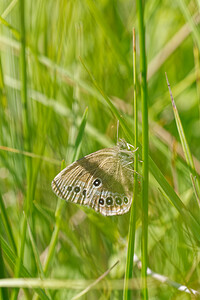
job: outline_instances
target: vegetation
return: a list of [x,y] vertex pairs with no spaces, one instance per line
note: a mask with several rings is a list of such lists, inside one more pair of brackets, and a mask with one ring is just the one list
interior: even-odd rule
[[[198,299],[200,291],[200,256],[199,252],[200,238],[200,80],[200,57],[199,2],[195,0],[158,1],[154,0],[145,1],[139,16],[139,1],[110,1],[106,0],[64,1],[41,0],[31,1],[0,1],[0,208],[0,299],[102,299]],[[90,209],[57,199],[51,189],[51,181],[60,170],[76,159],[102,148],[115,145],[117,141],[117,123],[119,119],[119,137],[124,138],[133,145],[138,143],[138,174],[134,176],[141,182],[135,187],[134,210],[123,216],[104,217]],[[136,35],[135,80],[133,85],[133,27]],[[144,187],[144,164],[150,183]],[[134,122],[134,115],[138,110],[138,123]],[[145,76],[145,52],[147,61],[147,76]],[[135,259],[132,265],[132,251],[136,252]],[[149,103],[144,109],[144,97]],[[145,32],[140,28],[143,20]],[[134,94],[138,102],[134,106]],[[142,46],[144,36],[146,44]],[[148,222],[145,215],[148,211]]]

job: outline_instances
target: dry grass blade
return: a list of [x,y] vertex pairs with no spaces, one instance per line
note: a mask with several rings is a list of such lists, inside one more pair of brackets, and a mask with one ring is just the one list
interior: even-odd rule
[[74,297],[71,299],[74,300],[78,299],[85,294],[97,284],[110,273],[110,271],[119,263],[119,259],[115,264],[104,273],[96,280],[85,289]]

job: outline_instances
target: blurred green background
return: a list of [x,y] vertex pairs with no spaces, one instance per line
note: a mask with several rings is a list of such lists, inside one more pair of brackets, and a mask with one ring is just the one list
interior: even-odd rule
[[[106,279],[121,279],[121,289],[113,289],[105,279],[103,288],[90,291],[79,299],[122,299],[129,223],[129,214],[117,217],[106,218],[94,212],[71,203],[65,203],[62,209],[62,218],[58,223],[55,214],[58,200],[51,190],[51,181],[60,170],[62,158],[68,165],[72,161],[75,141],[85,109],[88,107],[88,117],[79,155],[81,157],[102,148],[115,145],[117,141],[117,121],[103,98],[92,82],[91,78],[81,62],[80,57],[105,93],[112,101],[132,131],[133,129],[133,62],[132,29],[136,29],[137,83],[138,106],[140,111],[140,81],[137,8],[134,1],[123,1],[107,0],[59,1],[45,0],[25,1],[25,20],[28,104],[25,114],[28,119],[28,135],[24,139],[24,113],[21,92],[22,68],[20,62],[20,1],[1,0],[0,5],[0,142],[0,186],[1,202],[0,229],[3,266],[1,277],[15,277],[16,262],[10,252],[17,254],[21,242],[24,205],[28,187],[31,200],[30,212],[27,218],[32,234],[27,229],[23,264],[32,278],[39,277],[77,280],[95,280],[120,258],[120,263],[111,272]],[[194,157],[196,169],[200,174],[200,71],[199,66],[200,33],[199,29],[200,15],[200,5],[198,0],[183,0],[167,1],[150,0],[145,2],[146,49],[148,68],[149,131],[150,155],[184,203],[199,222],[199,209],[192,188],[189,171],[185,163],[165,77],[167,73],[188,143]],[[168,200],[150,173],[149,210],[149,267],[156,272],[165,276],[171,280],[199,290],[200,266],[199,246],[181,216]],[[152,279],[149,285],[149,299],[194,299],[192,295],[181,292],[176,288]],[[58,238],[48,266],[43,275],[36,257],[38,255],[43,266],[55,228],[59,222]],[[55,290],[47,291],[49,299],[70,299],[81,291],[77,289],[56,289],[55,283]],[[140,281],[133,290],[133,299],[141,299],[140,286],[141,271],[135,266],[133,277]],[[140,258],[140,248],[141,224],[139,207],[137,223],[136,253]],[[35,290],[19,290],[18,299],[36,299]],[[32,167],[27,170],[27,155],[13,152],[27,150],[26,143],[32,156],[31,161]],[[7,290],[8,299],[15,293],[13,289]],[[119,125],[119,135],[122,139],[125,135]],[[10,239],[9,230],[13,231],[14,243]],[[30,176],[30,183],[27,188],[27,172]],[[141,126],[139,126],[139,137],[141,143]],[[28,277],[23,271],[19,277]],[[5,215],[9,220],[6,229]]]

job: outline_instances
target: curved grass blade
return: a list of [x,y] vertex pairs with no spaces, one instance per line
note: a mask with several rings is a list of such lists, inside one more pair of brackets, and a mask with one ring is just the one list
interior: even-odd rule
[[172,105],[176,122],[177,127],[181,142],[185,156],[187,164],[188,164],[191,174],[190,173],[191,177],[192,185],[194,189],[195,197],[196,195],[197,202],[200,208],[200,189],[197,172],[196,172],[192,156],[186,137],[184,131],[180,117],[174,100],[169,82],[167,76],[167,74],[165,73],[168,86],[172,103]]
[[88,292],[88,291],[101,281],[104,277],[108,275],[113,268],[119,263],[119,260],[104,273],[96,280],[85,289],[81,292],[72,298],[72,300],[74,300],[78,299]]

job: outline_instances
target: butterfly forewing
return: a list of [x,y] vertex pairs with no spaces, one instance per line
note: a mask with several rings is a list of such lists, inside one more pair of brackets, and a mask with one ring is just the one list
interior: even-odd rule
[[129,165],[130,161],[123,160],[119,151],[119,147],[117,147],[103,149],[83,157],[66,168],[57,175],[52,182],[52,188],[57,195],[65,200],[88,206],[100,213],[107,216],[124,214],[129,211],[132,199],[133,181],[133,171]]

